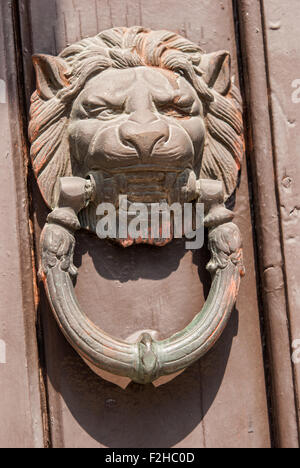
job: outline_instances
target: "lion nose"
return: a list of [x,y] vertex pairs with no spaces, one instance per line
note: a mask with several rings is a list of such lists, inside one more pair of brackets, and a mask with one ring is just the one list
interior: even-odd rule
[[165,143],[169,138],[169,131],[167,123],[161,120],[157,119],[155,115],[151,113],[143,113],[145,114],[139,117],[133,114],[129,120],[120,126],[119,131],[121,140],[124,145],[134,147],[138,153],[142,160],[149,158],[153,152],[155,146],[159,143]]

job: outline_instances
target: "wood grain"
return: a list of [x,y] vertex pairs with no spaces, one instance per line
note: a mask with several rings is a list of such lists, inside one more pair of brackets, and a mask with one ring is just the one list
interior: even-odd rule
[[[246,165],[244,165],[236,206],[236,222],[241,228],[244,244],[247,277],[242,283],[237,308],[224,334],[213,350],[197,364],[167,384],[157,388],[131,384],[124,390],[95,376],[68,345],[55,324],[45,298],[41,296],[40,309],[43,317],[48,379],[49,403],[54,447],[268,447],[270,442],[257,297],[252,233]],[[91,311],[91,319],[115,335],[133,332],[137,321],[144,319],[151,324],[155,320],[162,320],[166,323],[188,323],[190,317],[200,310],[209,286],[209,279],[204,269],[207,258],[206,249],[193,255],[176,243],[158,256],[153,254],[145,265],[135,249],[122,253],[81,231],[78,236],[77,264],[80,268],[79,280],[76,286],[76,293],[83,308]],[[158,1],[136,0],[88,0],[84,2],[65,0],[20,1],[24,50],[24,65],[27,102],[34,86],[30,54],[39,52],[56,54],[69,43],[113,26],[142,24],[153,29],[168,29],[177,31],[208,50],[229,49],[233,56],[234,67],[237,75],[235,33],[231,1],[186,0],[183,5],[181,0]],[[34,192],[36,239],[45,221],[46,211],[36,188]]]
[[[300,21],[300,14],[299,3],[295,0],[290,1],[287,9],[279,0],[263,1],[264,11],[264,23],[266,39],[266,51],[268,63],[268,76],[270,92],[270,108],[271,112],[275,162],[276,178],[284,259],[284,274],[287,291],[288,311],[290,330],[290,348],[299,349],[300,329],[300,296],[299,289],[300,267],[300,163],[299,155],[300,137],[299,131],[300,121],[300,69],[294,65],[299,63],[300,57],[299,38],[296,32]],[[299,351],[295,356],[293,369],[294,373],[298,415],[298,430],[300,434],[300,410],[299,406],[300,386],[300,374]]]
[[28,200],[26,181],[26,160],[24,156],[22,134],[22,121],[18,97],[18,72],[15,54],[12,2],[2,0],[0,10],[0,76],[3,91],[0,102],[0,213],[1,220],[0,239],[0,335],[1,344],[5,343],[6,357],[2,351],[0,359],[0,412],[1,416],[0,433],[0,447],[5,448],[43,448],[43,434],[35,322],[35,311],[31,243],[29,231]]
[[272,427],[274,431],[274,442],[277,447],[298,447],[298,436],[296,416],[296,406],[293,381],[289,327],[288,309],[283,255],[276,182],[276,167],[274,167],[274,150],[278,144],[273,142],[270,116],[269,101],[268,76],[266,72],[266,62],[264,38],[264,28],[260,1],[244,0],[238,3],[240,25],[246,103],[247,103],[248,133],[250,163],[253,175],[253,188],[255,204],[255,224],[257,235],[261,285],[263,300],[263,311],[265,319],[265,329],[269,353],[269,365],[270,377],[268,388],[272,396]]

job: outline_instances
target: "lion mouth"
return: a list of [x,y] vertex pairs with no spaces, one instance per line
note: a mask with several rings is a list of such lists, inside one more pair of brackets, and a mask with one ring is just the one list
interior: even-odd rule
[[158,202],[169,199],[169,193],[176,180],[177,174],[173,172],[158,172],[146,171],[144,172],[131,172],[126,175],[126,183],[127,181],[126,193],[130,202],[151,203]]
[[176,202],[183,203],[195,200],[197,196],[197,185],[195,172],[188,168],[181,172],[169,171],[137,170],[127,173],[117,173],[113,174],[102,171],[91,171],[86,175],[94,181],[96,196],[95,203],[110,202],[117,208],[119,203],[118,199],[120,195],[126,195],[130,202],[141,203],[155,203],[165,201],[170,204]]

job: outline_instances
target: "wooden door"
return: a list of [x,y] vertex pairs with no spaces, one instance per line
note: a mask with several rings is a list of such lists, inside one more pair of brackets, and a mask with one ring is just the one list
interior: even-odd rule
[[[300,322],[297,316],[297,270],[295,260],[300,251],[297,233],[297,111],[299,79],[291,72],[300,52],[290,27],[296,23],[297,0],[290,1],[288,9],[284,9],[279,1],[159,0],[2,0],[0,89],[1,137],[1,213],[2,219],[0,256],[1,268],[0,338],[6,347],[5,359],[0,357],[1,392],[0,411],[4,423],[0,428],[0,446],[72,448],[240,448],[297,447],[299,425],[297,348]],[[225,49],[231,53],[236,82],[243,95],[245,111],[246,153],[234,207],[235,220],[243,236],[246,276],[242,281],[236,308],[222,337],[207,355],[175,378],[161,386],[132,384],[122,387],[93,373],[67,342],[55,322],[42,285],[36,274],[39,258],[39,237],[49,212],[39,192],[28,157],[27,127],[30,97],[36,86],[31,56],[37,53],[56,55],[68,45],[112,27],[135,25],[175,31],[198,44],[208,52]],[[151,329],[159,324],[166,337],[186,326],[201,308],[209,291],[210,278],[204,267],[209,259],[206,247],[194,253],[185,250],[181,241],[177,240],[160,250],[137,245],[124,250],[81,230],[77,235],[75,262],[80,272],[76,287],[77,298],[93,322],[119,338],[126,339],[142,328]]]

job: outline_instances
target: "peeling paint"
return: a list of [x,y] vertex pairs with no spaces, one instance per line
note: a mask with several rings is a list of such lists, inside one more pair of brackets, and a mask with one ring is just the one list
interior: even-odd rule
[[270,29],[273,30],[279,30],[281,27],[281,22],[279,21],[275,22],[270,22]]

